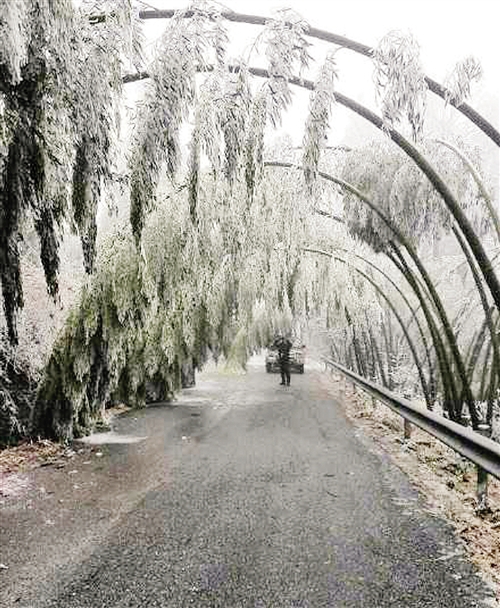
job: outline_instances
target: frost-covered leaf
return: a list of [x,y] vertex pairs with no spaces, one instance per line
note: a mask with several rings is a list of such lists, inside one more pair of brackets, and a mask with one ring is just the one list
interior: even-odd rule
[[140,109],[139,122],[136,126],[135,141],[131,158],[131,208],[130,217],[134,233],[139,240],[144,223],[144,216],[154,204],[157,182],[160,171],[165,163],[168,176],[173,176],[178,167],[180,154],[179,139],[179,130],[188,113],[195,96],[195,78],[197,71],[207,65],[208,55],[214,42],[219,40],[220,32],[216,35],[211,13],[195,6],[194,15],[186,20],[183,11],[178,12],[171,21],[162,37],[157,50],[157,57],[151,68],[151,78],[145,100]]
[[266,123],[267,110],[266,105],[266,97],[262,92],[253,99],[251,106],[247,130],[247,136],[245,156],[245,179],[247,186],[247,191],[249,198],[252,198],[256,187],[257,181],[261,176],[263,164],[264,138],[264,134]]
[[303,164],[306,182],[311,185],[317,176],[321,152],[325,146],[332,104],[334,100],[334,84],[337,77],[337,70],[333,51],[327,55],[315,84],[314,90],[311,94],[308,116],[306,122],[303,143]]
[[420,61],[420,50],[418,44],[411,34],[404,34],[398,31],[392,31],[382,38],[373,53],[373,57],[375,69],[374,76],[378,96],[380,100],[382,115],[388,126],[395,126],[404,120],[408,121],[414,139],[419,139],[422,135],[426,104],[427,85]]
[[472,56],[468,56],[463,60],[457,63],[453,70],[444,82],[446,89],[446,100],[458,106],[465,101],[470,98],[471,92],[471,86],[474,81],[478,81],[482,76],[483,72],[480,64],[476,58]]
[[29,6],[27,2],[15,2],[1,2],[0,8],[0,90],[4,90],[6,83],[13,85],[17,85],[21,80],[21,70],[28,60],[28,49],[30,22],[29,19]]
[[309,27],[307,23],[297,14],[289,9],[278,11],[277,17],[268,21],[263,36],[266,45],[265,52],[268,62],[269,78],[265,85],[268,115],[272,125],[277,128],[281,123],[281,112],[288,107],[292,100],[292,92],[288,79],[297,75],[297,67],[300,76],[303,69],[307,68],[311,58],[308,51],[310,44],[305,35]]

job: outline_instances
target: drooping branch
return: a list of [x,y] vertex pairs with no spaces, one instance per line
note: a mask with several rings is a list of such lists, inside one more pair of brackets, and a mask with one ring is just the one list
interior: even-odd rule
[[435,142],[453,151],[462,161],[470,173],[477,185],[482,198],[485,202],[499,242],[500,242],[500,220],[497,212],[493,205],[491,198],[484,185],[483,181],[471,162],[461,150],[449,142],[441,139],[436,139]]
[[373,52],[374,70],[374,81],[376,85],[376,92],[380,102],[380,109],[385,122],[394,127],[402,118],[406,118],[411,127],[413,140],[418,140],[422,137],[428,87],[426,83],[420,60],[420,52],[418,44],[411,34],[404,34],[398,31],[391,31],[382,38]]
[[34,227],[40,244],[39,253],[49,294],[55,297],[58,291],[59,251],[62,230],[68,221],[72,230],[81,234],[86,270],[91,271],[95,252],[97,203],[110,172],[117,114],[115,112],[122,88],[121,69],[126,52],[128,20],[125,9],[102,27],[93,27],[72,2],[65,0],[46,2],[26,0],[22,2],[4,2],[0,4],[0,132],[0,277],[4,307],[10,342],[16,342],[16,315],[22,304],[22,293],[19,244],[26,231]]
[[[425,75],[425,81],[430,91],[444,100],[465,116],[490,138],[496,145],[500,147],[500,133],[492,124],[466,103],[459,103],[452,98],[448,89],[436,81]],[[306,33],[309,37],[328,42],[353,51],[371,59],[374,53],[372,47],[337,34],[310,26]],[[220,16],[231,22],[264,26],[269,19],[265,17],[238,13],[231,11],[221,11]],[[171,19],[177,11],[173,10],[143,10],[138,12],[141,19]],[[185,11],[183,15],[187,18],[193,16],[194,11]]]
[[[448,187],[433,167],[414,145],[412,144],[397,131],[391,128],[387,129],[383,119],[361,104],[339,92],[335,92],[335,100],[367,120],[380,130],[386,132],[391,139],[411,158],[427,177],[440,195],[460,227],[476,259],[498,309],[500,312],[500,283],[480,239],[472,227],[468,219]],[[310,90],[314,90],[314,82],[297,77],[292,77],[289,82]],[[259,77],[268,78],[269,74],[265,69],[249,67],[247,71]],[[238,65],[232,69],[239,70]]]
[[399,323],[404,334],[412,354],[419,376],[420,381],[426,402],[428,408],[432,408],[427,380],[424,375],[422,366],[415,346],[407,330],[407,325],[404,321],[391,300],[388,296],[373,279],[360,269],[343,258],[333,253],[318,249],[308,247],[304,247],[302,251],[323,255],[346,265],[354,270],[368,282],[370,283],[375,290],[386,302]]
[[335,80],[338,76],[334,55],[332,52],[327,57],[325,62],[315,83],[314,89],[311,95],[303,142],[303,157],[304,175],[306,183],[310,189],[316,179],[322,150],[325,145],[329,120],[334,99],[333,93]]

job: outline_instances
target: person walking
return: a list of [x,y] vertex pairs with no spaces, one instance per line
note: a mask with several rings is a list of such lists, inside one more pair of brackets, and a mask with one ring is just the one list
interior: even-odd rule
[[278,344],[278,358],[280,367],[281,381],[280,385],[290,385],[290,350],[292,346],[292,342],[288,338],[280,337]]

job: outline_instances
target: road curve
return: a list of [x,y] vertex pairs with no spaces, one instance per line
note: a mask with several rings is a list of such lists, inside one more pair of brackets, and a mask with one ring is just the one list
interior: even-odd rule
[[[53,473],[54,544],[46,547],[45,555],[26,549],[25,562],[18,556],[19,585],[13,568],[0,573],[7,605],[27,608],[150,607],[293,608],[342,607],[468,608],[484,606],[491,593],[467,561],[449,525],[426,512],[421,498],[396,466],[371,448],[369,439],[360,440],[323,383],[317,382],[320,369],[293,376],[291,387],[279,386],[279,376],[265,373],[261,360],[244,375],[201,374],[197,388],[185,390],[174,406],[153,407],[121,417],[115,424],[116,434],[140,437],[138,443],[113,443],[102,448],[103,456],[81,467],[77,492],[88,486],[81,499],[66,500],[64,515],[57,517],[58,473]],[[3,528],[1,539],[12,553],[27,531]],[[30,520],[12,506],[5,510],[4,524],[27,526]],[[47,532],[31,529],[31,541],[37,546],[36,536]]]

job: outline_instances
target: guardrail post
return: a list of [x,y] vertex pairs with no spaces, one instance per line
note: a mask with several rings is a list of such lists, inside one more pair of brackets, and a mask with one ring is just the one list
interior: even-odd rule
[[[403,418],[404,428],[404,440],[405,442],[410,440],[411,438],[412,430],[412,426],[410,422],[410,421],[405,418]],[[411,400],[411,395],[409,392],[405,392],[403,397],[409,401]]]
[[[488,501],[488,473],[481,467],[477,465],[477,505],[476,512],[483,513],[489,510]],[[481,435],[488,437],[490,434],[490,426],[487,424],[479,424],[476,430]]]
[[412,430],[412,426],[409,420],[405,419],[404,420],[404,440],[407,441],[411,439]]
[[470,426],[471,418],[472,417],[468,414],[462,414],[461,417],[461,424],[466,427]]

